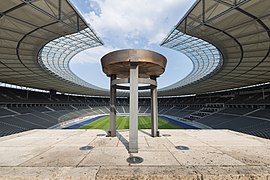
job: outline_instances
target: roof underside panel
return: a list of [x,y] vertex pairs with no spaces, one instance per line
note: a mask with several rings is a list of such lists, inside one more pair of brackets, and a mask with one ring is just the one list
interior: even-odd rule
[[[101,41],[96,34],[87,24],[78,12],[73,7],[68,0],[30,0],[26,1],[18,0],[1,1],[0,10],[0,82],[8,83],[18,85],[47,90],[53,89],[62,92],[93,95],[108,95],[107,90],[96,87],[83,81],[71,72],[67,64],[75,54],[85,49],[102,45]],[[41,52],[48,52],[48,49],[54,49],[51,53],[46,55],[47,60],[42,58]],[[41,59],[45,62],[51,61],[49,64],[57,65],[50,69],[46,66]],[[56,48],[51,46],[55,43]],[[49,46],[45,46],[49,43]],[[53,59],[51,56],[55,56]],[[69,44],[69,46],[64,45]]]
[[[172,34],[180,33],[206,41],[215,46],[221,52],[223,59],[223,64],[217,71],[207,72],[212,74],[212,75],[199,81],[189,80],[189,84],[182,85],[181,83],[177,83],[173,88],[164,88],[159,91],[159,95],[178,95],[196,93],[204,93],[251,85],[268,82],[270,81],[270,60],[269,56],[270,46],[270,16],[269,1],[263,0],[240,0],[236,1],[220,0],[199,0],[179,23],[172,32],[162,43],[162,45],[179,51],[185,53],[183,46],[191,49],[200,44],[194,44],[191,48],[189,43],[182,43],[182,47],[178,48],[174,46],[181,37],[171,38]],[[204,65],[208,58],[203,56],[198,61],[200,66]],[[190,57],[193,62],[194,57]],[[187,77],[183,80],[188,80]]]

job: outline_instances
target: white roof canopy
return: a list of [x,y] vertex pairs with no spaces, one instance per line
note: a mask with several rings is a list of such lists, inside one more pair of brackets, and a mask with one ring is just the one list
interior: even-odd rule
[[[176,95],[200,93],[204,93],[246,86],[268,82],[270,81],[270,59],[269,55],[270,51],[270,16],[269,1],[265,0],[198,0],[189,11],[161,44],[162,45],[176,50],[188,55],[196,66],[191,74],[195,73],[200,74],[201,78],[195,78],[189,75],[184,79],[170,86],[159,91],[159,95]],[[223,62],[215,68],[208,68],[212,67],[213,55],[218,53],[212,51],[213,46],[219,50]],[[208,48],[204,44],[197,40],[193,42],[192,38],[189,39],[186,37],[194,37],[210,43],[209,51],[213,53],[201,53],[202,49]],[[185,42],[185,38],[189,40]],[[199,73],[193,71],[201,71]]]
[[102,45],[102,41],[97,36],[95,32],[88,25],[79,13],[75,9],[68,0],[29,0],[25,1],[19,0],[9,0],[7,1],[1,1],[0,10],[0,82],[47,90],[53,89],[57,91],[71,93],[97,95],[108,95],[107,90],[96,87],[82,80],[72,73],[68,66],[69,62],[73,56],[82,50]]

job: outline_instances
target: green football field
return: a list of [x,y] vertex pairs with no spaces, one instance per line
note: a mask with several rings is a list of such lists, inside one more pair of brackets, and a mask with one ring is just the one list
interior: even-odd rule
[[[109,116],[105,116],[95,121],[80,127],[80,129],[109,129],[109,125],[110,121],[109,122],[110,117]],[[129,116],[117,116],[116,119],[116,128],[119,129],[129,129]],[[181,129],[183,128],[170,122],[162,118],[158,118],[158,125],[159,129]],[[139,116],[139,129],[151,129],[151,117],[149,116]]]

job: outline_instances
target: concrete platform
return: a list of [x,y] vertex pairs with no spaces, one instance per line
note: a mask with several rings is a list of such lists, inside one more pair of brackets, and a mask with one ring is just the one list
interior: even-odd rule
[[[264,139],[227,130],[161,130],[161,137],[153,138],[149,136],[150,130],[143,130],[139,131],[139,153],[130,154],[127,150],[128,142],[128,130],[118,131],[116,138],[105,137],[105,132],[101,130],[33,130],[0,138],[0,179],[261,179],[270,180],[270,140]],[[143,162],[139,164],[130,164],[125,160],[132,156],[138,156],[143,158]],[[93,146],[94,148],[90,150],[82,150],[83,146]],[[177,145],[181,149],[175,149]]]

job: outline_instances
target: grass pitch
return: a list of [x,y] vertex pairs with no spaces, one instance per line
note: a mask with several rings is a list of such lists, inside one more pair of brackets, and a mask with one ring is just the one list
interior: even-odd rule
[[[110,117],[109,116],[105,116],[95,121],[80,127],[80,129],[109,129],[110,119]],[[119,129],[129,129],[129,116],[117,116],[116,119],[116,128]],[[170,122],[162,118],[158,118],[158,125],[159,129],[181,129],[183,128]],[[139,116],[139,129],[151,129],[151,117],[149,116]]]

